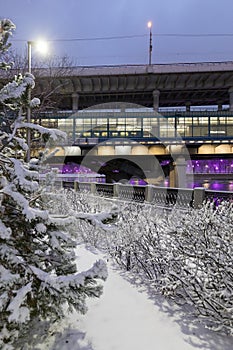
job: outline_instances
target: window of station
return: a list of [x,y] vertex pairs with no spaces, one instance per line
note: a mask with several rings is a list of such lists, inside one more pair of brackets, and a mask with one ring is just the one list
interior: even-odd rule
[[106,118],[92,118],[92,128],[98,130],[102,130],[107,131],[108,127],[108,119]]
[[141,119],[137,118],[109,118],[109,136],[112,137],[140,137],[141,135]]
[[67,133],[68,138],[72,138],[73,134],[73,119],[69,118],[65,119],[62,119],[58,120],[58,126],[59,130],[63,131]]
[[108,137],[108,119],[106,118],[92,118],[92,126],[90,132],[91,130],[91,136],[89,137]]
[[85,118],[83,121],[83,136],[86,137],[92,137],[92,129],[93,131],[92,119],[88,118]]
[[158,118],[143,118],[143,122],[142,127],[143,125],[143,136],[146,137],[158,137],[159,123]]
[[110,131],[114,131],[116,132],[122,130],[124,131],[125,129],[125,118],[109,118],[109,129]]
[[211,117],[210,120],[210,136],[226,136],[226,117]]
[[32,122],[38,123],[42,126],[44,127],[53,128],[58,128],[59,124],[58,126],[58,119],[38,119],[40,120],[35,120]]
[[233,134],[233,117],[226,117],[226,136],[232,136]]
[[188,137],[192,136],[192,118],[178,117],[177,116],[175,123],[176,121],[176,125],[177,135],[183,136],[184,137]]
[[192,134],[193,137],[205,137],[209,136],[209,118],[207,117],[193,117]]
[[174,120],[171,118],[168,119],[164,118],[159,118],[159,136],[163,138],[171,137],[175,137],[176,136],[176,132],[175,127],[173,124]]
[[75,121],[75,133],[76,137],[79,137],[84,136],[82,135],[84,130],[83,125],[83,119],[81,118],[76,118]]
[[126,118],[126,135],[124,136],[139,137],[141,136],[141,118]]
[[201,117],[197,117],[193,118],[194,123],[198,125],[202,125],[207,126],[209,121],[209,118],[208,117],[204,117],[200,116]]

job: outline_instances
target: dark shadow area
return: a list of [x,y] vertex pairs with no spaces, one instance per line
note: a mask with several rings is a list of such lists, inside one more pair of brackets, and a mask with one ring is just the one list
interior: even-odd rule
[[108,161],[102,166],[100,168],[98,172],[105,175],[106,177],[106,182],[108,183],[115,182],[119,182],[123,180],[129,181],[132,177],[136,177],[140,179],[144,179],[146,176],[142,169],[136,164],[130,160],[127,159],[115,158]]
[[61,334],[60,332],[56,334],[55,340],[52,346],[49,350],[65,350],[69,349],[76,350],[94,350],[90,344],[85,345],[84,343],[85,333],[78,331],[80,330],[70,328],[65,328]]
[[14,350],[39,350],[43,349],[54,350],[94,350],[91,345],[85,339],[85,333],[80,331],[79,329],[74,329],[73,326],[68,324],[69,327],[63,328],[62,324],[63,324],[62,320],[53,322],[49,321],[41,321],[35,320],[30,323],[30,328],[26,334],[20,336],[20,337],[14,346]]

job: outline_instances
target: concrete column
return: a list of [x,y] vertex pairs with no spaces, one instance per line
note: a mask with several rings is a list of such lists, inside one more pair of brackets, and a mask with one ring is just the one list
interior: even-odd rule
[[184,157],[178,157],[173,164],[173,168],[170,169],[170,173],[169,177],[170,187],[181,188],[185,188],[187,187],[186,170],[187,165]]
[[229,96],[229,107],[230,111],[233,111],[233,87],[232,87],[228,90]]
[[78,104],[79,98],[79,94],[75,93],[72,93],[72,111],[78,111]]
[[174,162],[171,166],[170,164],[169,179],[169,186],[173,188],[174,187],[176,187],[175,172],[175,164]]
[[159,105],[159,101],[160,91],[158,90],[154,90],[153,93],[153,109],[156,111],[158,111]]

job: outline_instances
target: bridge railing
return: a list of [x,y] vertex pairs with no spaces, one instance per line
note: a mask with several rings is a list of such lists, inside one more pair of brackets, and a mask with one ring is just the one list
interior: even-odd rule
[[205,193],[206,200],[207,199],[213,202],[217,205],[221,203],[223,201],[229,201],[233,203],[233,192],[223,191],[220,192],[211,190],[206,190]]
[[116,198],[127,201],[146,202],[161,206],[171,207],[175,205],[184,208],[190,207],[199,208],[201,207],[204,201],[208,200],[212,202],[216,205],[218,205],[223,201],[233,202],[233,192],[222,191],[216,192],[217,191],[206,190],[202,188],[187,189],[177,188],[157,187],[152,185],[147,185],[145,186],[115,183],[114,184],[106,183],[92,183],[88,182],[86,183],[82,182],[82,183],[75,182],[73,185],[75,190],[83,192],[83,191],[109,198]]

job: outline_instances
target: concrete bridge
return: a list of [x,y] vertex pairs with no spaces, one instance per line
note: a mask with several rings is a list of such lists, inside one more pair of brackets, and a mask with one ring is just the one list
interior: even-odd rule
[[[233,62],[216,62],[214,63],[198,63],[112,66],[86,67],[70,67],[33,69],[36,77],[36,88],[33,94],[40,95],[47,91],[51,92],[51,97],[57,104],[56,112],[46,112],[35,116],[35,120],[45,126],[58,128],[67,132],[69,140],[68,144],[61,147],[62,157],[68,159],[83,157],[93,148],[92,158],[109,157],[107,169],[119,168],[126,171],[132,175],[132,159],[139,159],[143,155],[147,172],[150,156],[167,159],[172,159],[174,164],[179,156],[186,161],[184,149],[188,150],[190,158],[199,157],[198,159],[205,157],[213,159],[217,157],[232,159],[233,151]],[[145,107],[152,108],[149,110],[127,111],[128,103]],[[136,163],[133,170],[136,176],[143,175],[143,168]],[[0,80],[0,87],[9,76],[1,71]],[[194,106],[205,106],[207,111],[201,112],[192,110]],[[178,108],[173,112],[165,112],[161,109],[172,107]],[[107,108],[109,102],[113,111],[102,111]],[[216,110],[212,112],[208,111],[209,106],[215,106]],[[100,111],[93,111],[95,105]],[[120,163],[117,159],[127,159]],[[170,166],[170,174],[174,169]],[[180,112],[181,106],[185,111]],[[18,73],[12,70],[11,74]],[[214,168],[217,172],[218,165]],[[179,186],[177,182],[173,185]]]
[[156,111],[159,107],[182,106],[186,106],[187,110],[192,106],[217,105],[220,110],[223,105],[230,105],[230,109],[233,109],[233,62],[217,62],[215,63],[201,63],[167,64],[139,65],[87,67],[78,67],[62,69],[61,73],[55,68],[48,71],[44,70],[40,71],[37,81],[37,85],[38,93],[45,90],[46,86],[49,82],[49,76],[53,75],[52,87],[61,98],[60,109],[70,109],[75,110],[87,108],[97,104],[109,102],[127,102],[139,104],[148,107],[153,107]]
[[[36,77],[36,88],[34,92],[37,96],[46,91],[52,92],[52,98],[57,101],[59,100],[58,108],[61,110],[71,110],[75,111],[93,106],[97,104],[109,102],[127,102],[139,104],[146,107],[153,107],[156,111],[159,107],[184,106],[189,110],[191,106],[199,106],[216,105],[220,109],[225,105],[229,105],[231,110],[233,109],[233,61],[229,62],[215,62],[168,64],[136,65],[107,66],[87,67],[67,67],[34,69],[33,73]],[[10,77],[8,73],[1,72],[0,81],[0,85],[3,85],[3,80]],[[13,75],[19,71],[12,70],[10,75]]]

